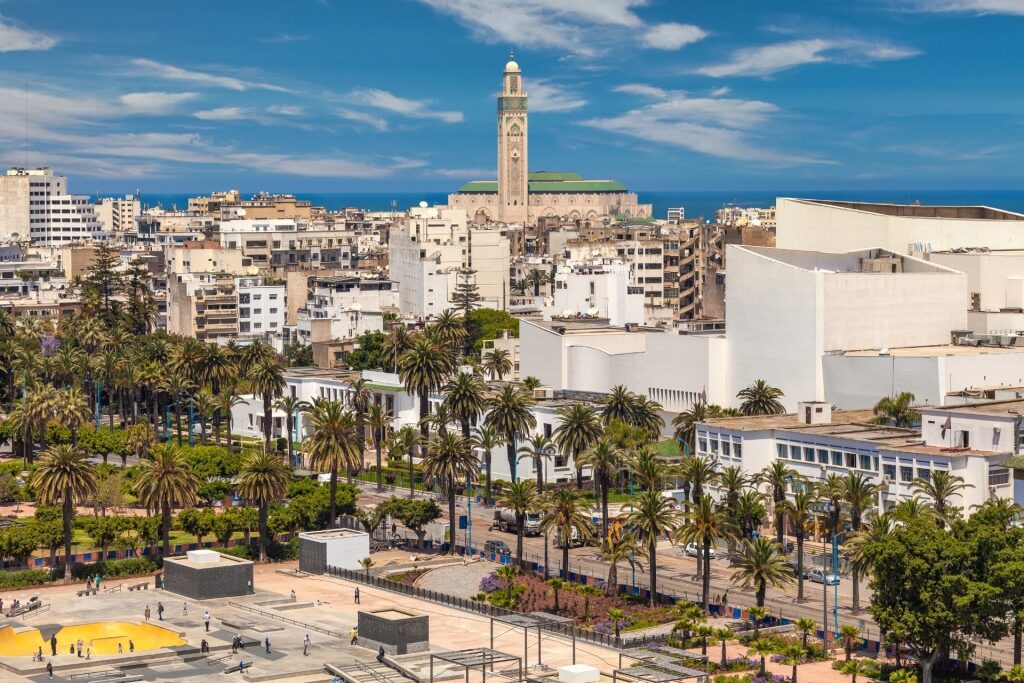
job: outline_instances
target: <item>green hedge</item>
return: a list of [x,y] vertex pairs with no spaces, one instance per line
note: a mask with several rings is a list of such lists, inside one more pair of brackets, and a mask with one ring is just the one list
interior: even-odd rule
[[[160,560],[146,557],[128,558],[117,560],[107,560],[91,563],[77,563],[72,566],[72,578],[83,580],[98,574],[104,579],[114,579],[151,573],[158,570],[161,565]],[[54,577],[62,578],[64,574],[63,565],[54,569]]]
[[50,580],[50,574],[48,570],[38,569],[29,569],[20,571],[6,572],[0,572],[0,590],[5,590],[14,589],[43,584]]

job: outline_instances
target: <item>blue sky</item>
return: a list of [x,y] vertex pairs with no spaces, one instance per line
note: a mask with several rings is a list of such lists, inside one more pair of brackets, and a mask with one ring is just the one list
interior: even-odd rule
[[638,190],[848,189],[1015,189],[1024,187],[1024,46],[1024,0],[265,0],[202,2],[0,1],[0,165],[48,165],[71,176],[72,190],[175,192],[228,188],[295,192],[448,190],[470,179],[495,177],[495,95],[510,47],[515,49],[531,97],[530,168],[574,170],[590,178],[615,178]]

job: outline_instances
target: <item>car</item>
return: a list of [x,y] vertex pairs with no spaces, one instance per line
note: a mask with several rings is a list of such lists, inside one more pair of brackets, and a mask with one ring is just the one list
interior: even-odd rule
[[[795,560],[788,560],[786,564],[793,572],[794,576],[800,577],[798,562]],[[808,578],[810,570],[806,564],[803,568],[803,578]]]
[[511,555],[511,550],[507,543],[501,540],[487,540],[484,545],[484,553],[494,553],[500,555]]
[[[702,550],[696,543],[689,543],[685,546],[684,551],[685,555],[693,557],[703,556]],[[715,558],[716,552],[714,548],[711,548],[709,554],[711,558]]]
[[822,569],[812,569],[807,574],[807,578],[812,582],[833,586],[840,584],[840,577],[834,573],[826,574]]

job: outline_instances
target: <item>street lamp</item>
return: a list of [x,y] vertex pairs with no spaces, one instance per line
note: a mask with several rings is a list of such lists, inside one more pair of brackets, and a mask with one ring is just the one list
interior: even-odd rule
[[[827,651],[828,625],[828,613],[827,602],[828,586],[833,575],[837,580],[833,584],[834,589],[833,604],[833,631],[837,634],[839,630],[838,615],[838,529],[833,529],[831,541],[832,545],[831,561],[832,575],[825,574],[825,564],[823,560],[823,631],[825,635],[824,643]],[[823,505],[823,511],[830,516],[838,510],[831,501],[826,501]],[[823,553],[827,553],[827,540],[823,536]]]

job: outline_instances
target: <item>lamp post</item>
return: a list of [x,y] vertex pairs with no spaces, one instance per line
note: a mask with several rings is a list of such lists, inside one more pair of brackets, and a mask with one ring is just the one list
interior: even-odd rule
[[[823,579],[823,621],[822,625],[823,631],[823,643],[824,651],[827,656],[829,643],[828,620],[828,581]],[[825,514],[829,515],[834,511],[834,507],[831,501],[826,501],[823,505],[822,509]],[[823,558],[827,552],[827,525],[825,533],[822,538],[823,550]],[[823,578],[825,575],[826,563],[823,559],[822,564]]]

